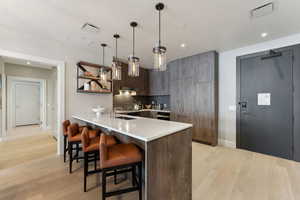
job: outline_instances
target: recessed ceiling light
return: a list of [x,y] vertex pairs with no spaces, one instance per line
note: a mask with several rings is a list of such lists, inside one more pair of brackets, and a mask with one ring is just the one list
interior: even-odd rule
[[29,65],[32,63],[28,61],[27,60],[26,64]]
[[180,46],[183,48],[187,47],[186,46],[185,42],[184,44],[183,42]]
[[268,36],[268,33],[264,32],[265,33],[261,33],[261,37],[263,37],[264,38]]

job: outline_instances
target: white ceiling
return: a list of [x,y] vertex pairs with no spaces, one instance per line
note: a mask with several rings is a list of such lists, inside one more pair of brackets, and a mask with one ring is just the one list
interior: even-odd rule
[[[58,42],[76,48],[89,49],[94,53],[99,53],[98,44],[102,42],[109,43],[109,51],[113,51],[114,43],[112,35],[118,32],[121,36],[119,43],[119,54],[124,60],[131,52],[132,30],[129,25],[130,21],[135,20],[139,23],[136,33],[136,55],[140,57],[144,66],[152,67],[152,49],[157,39],[157,13],[153,7],[159,1],[143,0],[27,0],[0,0],[0,26],[42,39]],[[258,19],[250,19],[250,10],[256,7],[272,1],[260,0],[162,0],[167,5],[162,16],[162,28],[163,44],[168,48],[168,61],[178,58],[210,50],[224,51],[300,32],[300,9],[300,0],[275,0],[277,10],[272,14]],[[79,29],[86,21],[100,27],[100,32],[96,34],[83,32]],[[260,36],[262,32],[269,32],[268,37],[264,38]],[[187,43],[185,48],[180,47],[180,43]]]

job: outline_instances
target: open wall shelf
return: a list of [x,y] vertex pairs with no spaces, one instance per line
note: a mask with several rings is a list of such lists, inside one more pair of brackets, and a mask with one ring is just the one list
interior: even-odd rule
[[[80,93],[94,93],[92,94],[99,93],[112,93],[112,71],[110,67],[100,65],[82,61],[81,61],[77,63],[77,92]],[[106,77],[100,77],[99,74],[100,70],[102,70],[106,71],[105,76]]]

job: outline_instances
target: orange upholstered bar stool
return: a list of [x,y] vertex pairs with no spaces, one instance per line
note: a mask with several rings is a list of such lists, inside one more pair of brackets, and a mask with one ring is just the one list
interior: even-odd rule
[[[64,120],[62,124],[64,139],[64,162],[66,162],[66,155],[68,151],[67,139],[68,137],[68,127],[69,127],[71,123],[70,120]],[[79,131],[82,132],[83,128],[88,127],[86,126],[79,126]],[[92,134],[91,133],[92,137],[96,137]]]
[[[102,171],[102,200],[104,200],[109,197],[135,191],[139,191],[139,200],[142,200],[142,154],[139,148],[135,145],[131,143],[129,144],[118,144],[110,146],[108,144],[108,136],[103,133],[102,132],[100,140],[100,167]],[[106,192],[106,178],[110,176],[114,176],[118,174],[130,172],[132,172],[132,187],[128,187],[128,188],[110,192]],[[136,178],[136,168],[138,168],[138,181]]]
[[[79,159],[82,159],[82,157],[79,157],[79,153],[82,148],[80,147],[81,141],[81,133],[83,129],[76,123],[72,123],[68,128],[68,143],[69,161],[69,173],[72,173],[72,166],[73,160],[77,159],[77,163]],[[73,150],[76,150],[76,154],[74,156],[73,154]],[[98,132],[96,131],[95,131],[93,132]],[[74,147],[75,144],[75,149]]]
[[64,142],[63,146],[64,144],[64,162],[66,162],[66,158],[67,148],[68,150],[67,145],[68,129],[69,125],[71,124],[69,120],[65,120],[65,122],[64,120],[62,124],[63,128]]
[[[89,130],[88,128],[84,128],[81,135],[82,145],[84,156],[84,192],[86,192],[86,186],[87,176],[95,173],[102,172],[98,170],[97,169],[96,164],[99,157],[99,148],[100,136],[98,135],[95,136],[94,130]],[[107,136],[107,145],[109,146],[117,144],[117,142],[113,136]],[[89,171],[88,165],[90,162],[94,162],[94,169],[93,171]]]

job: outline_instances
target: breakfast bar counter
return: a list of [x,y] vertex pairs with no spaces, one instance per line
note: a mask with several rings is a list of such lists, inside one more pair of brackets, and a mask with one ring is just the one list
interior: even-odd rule
[[78,114],[72,116],[73,118],[98,127],[113,135],[121,141],[125,143],[130,142],[134,143],[140,147],[144,152],[144,200],[151,200],[164,199],[169,200],[192,200],[192,194],[192,135],[191,130],[192,124],[181,123],[169,121],[122,115],[113,116],[108,114],[98,117],[94,114]]

